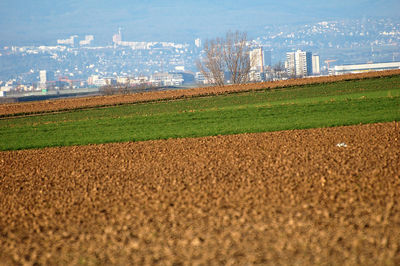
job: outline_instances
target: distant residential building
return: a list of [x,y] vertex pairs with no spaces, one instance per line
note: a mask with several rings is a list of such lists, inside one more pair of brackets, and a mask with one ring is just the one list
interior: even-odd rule
[[312,55],[312,74],[315,75],[319,75],[320,73],[320,59],[319,55]]
[[47,80],[47,71],[45,70],[40,70],[39,75],[39,80],[40,84],[46,84]]
[[201,40],[202,39],[199,38],[195,39],[195,46],[198,48],[200,48],[202,44]]
[[205,84],[206,83],[206,79],[204,75],[200,72],[196,72],[195,75],[195,79],[196,83],[203,84]]
[[265,76],[264,72],[256,71],[250,71],[249,76],[250,81],[253,82],[260,82],[265,80]]
[[264,71],[263,52],[262,48],[260,47],[261,48],[257,48],[250,51],[250,67],[252,71],[264,72],[262,71]]
[[93,75],[89,77],[87,82],[89,86],[94,86],[99,87],[107,85],[106,80],[102,78],[99,77],[99,75]]
[[122,37],[121,28],[119,28],[118,33],[113,35],[113,41],[114,45],[120,45],[122,41]]
[[145,76],[140,76],[138,77],[137,77],[129,79],[129,85],[134,86],[140,85],[143,84],[148,84],[149,82],[149,77]]
[[90,45],[93,40],[94,40],[94,36],[92,35],[86,35],[84,40],[82,40],[79,42],[80,46]]
[[40,70],[39,73],[40,83],[45,83],[49,81],[53,81],[54,79],[54,72],[45,70]]
[[44,89],[47,88],[47,85],[49,81],[53,81],[54,79],[54,73],[50,71],[44,70],[40,70],[39,73],[39,82],[40,88]]
[[95,80],[97,80],[99,76],[97,75],[91,75],[93,76],[89,76],[87,81],[88,85],[94,85]]
[[386,63],[377,63],[365,64],[347,65],[343,65],[335,66],[333,70],[333,75],[338,75],[350,73],[358,73],[374,71],[390,70],[395,69],[400,69],[400,62],[390,62]]
[[[203,84],[208,85],[214,84],[216,83],[214,78],[212,76],[206,77],[203,73],[199,72],[196,72],[195,75],[195,82],[199,84]],[[224,72],[226,73],[221,73],[222,78],[223,78],[228,84],[232,82],[230,82],[230,73],[228,72]]]
[[184,80],[181,74],[171,73],[156,73],[152,75],[150,81],[154,86],[179,86],[183,84]]
[[108,85],[117,85],[117,79],[113,77],[105,77],[103,78],[107,86]]
[[75,44],[75,38],[79,37],[76,35],[72,35],[74,36],[70,36],[70,38],[66,39],[59,39],[57,40],[57,44],[69,45],[74,46]]
[[0,86],[0,91],[7,92],[11,91],[13,87],[14,86],[6,85],[1,87]]
[[[151,42],[137,42],[121,41],[114,41],[115,45],[125,46],[129,47],[134,50],[141,50],[150,49],[150,47],[154,44]],[[116,39],[118,40],[118,38]]]
[[175,70],[178,71],[183,71],[181,72],[185,71],[185,67],[183,66],[175,66]]
[[182,76],[183,80],[183,85],[194,84],[196,83],[195,78],[195,74],[191,72],[187,71],[177,71],[176,74],[180,74]]
[[250,52],[250,67],[249,80],[253,82],[259,82],[264,80],[264,55],[262,47],[257,48],[253,49]]
[[117,77],[116,81],[118,85],[119,84],[120,84],[124,85],[129,83],[129,78],[127,77]]
[[286,58],[285,66],[287,70],[289,76],[294,76],[299,77],[308,76],[312,74],[312,54],[311,52],[307,52],[300,50],[295,51],[297,52],[288,52]]
[[272,51],[267,51],[263,50],[264,60],[264,66],[272,66]]
[[106,81],[104,80],[106,79],[100,78],[102,79],[95,80],[93,84],[94,86],[99,87],[107,85]]
[[285,67],[289,76],[296,76],[296,65],[295,52],[288,52],[286,55]]

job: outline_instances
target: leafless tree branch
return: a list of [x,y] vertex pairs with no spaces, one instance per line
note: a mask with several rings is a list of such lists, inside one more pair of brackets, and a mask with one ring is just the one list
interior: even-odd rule
[[217,38],[214,40],[207,40],[204,44],[204,59],[197,62],[197,67],[207,80],[217,85],[224,85],[224,72],[227,71],[231,77],[231,82],[234,84],[246,83],[249,79],[249,75],[251,64],[249,54],[249,46],[247,46],[247,34],[237,31],[233,33],[228,31],[225,38]]

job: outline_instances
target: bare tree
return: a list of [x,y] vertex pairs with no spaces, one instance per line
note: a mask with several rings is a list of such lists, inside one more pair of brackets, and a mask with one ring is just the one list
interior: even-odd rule
[[250,50],[249,46],[247,46],[247,34],[237,31],[234,33],[228,32],[226,36],[224,50],[224,59],[227,69],[231,76],[231,80],[233,84],[238,84],[247,82],[249,78],[249,74],[251,66],[250,62],[250,58],[249,54]]
[[204,51],[205,55],[203,60],[197,62],[197,67],[206,79],[218,85],[224,85],[224,72],[226,71],[230,74],[232,84],[238,84],[248,82],[250,69],[251,67],[249,54],[250,48],[247,44],[247,34],[237,31],[233,33],[228,31],[225,38],[217,38],[214,40],[206,41],[204,44]]
[[274,65],[272,69],[273,69],[274,74],[276,78],[280,79],[287,76],[286,72],[285,65],[283,62],[280,61],[278,62]]
[[216,38],[218,39],[208,41],[208,39],[204,44],[204,48],[205,58],[201,61],[197,61],[197,66],[200,71],[209,82],[214,83],[220,86],[224,85],[224,72],[225,66],[224,68],[223,53],[224,55],[223,49],[224,41],[220,38]]

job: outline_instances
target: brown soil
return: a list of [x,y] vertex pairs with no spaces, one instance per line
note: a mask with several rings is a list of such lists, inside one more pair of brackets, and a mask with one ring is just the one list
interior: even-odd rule
[[120,104],[132,103],[183,98],[187,98],[199,96],[215,95],[236,92],[257,90],[269,88],[275,88],[299,85],[313,84],[366,78],[392,76],[400,74],[400,70],[391,70],[389,71],[370,72],[359,74],[350,74],[338,76],[332,76],[297,79],[293,79],[281,81],[224,86],[222,87],[210,87],[190,89],[173,90],[165,91],[141,93],[125,95],[102,96],[81,98],[75,98],[52,100],[32,102],[18,103],[0,104],[0,116],[22,114],[59,111],[80,108],[86,108],[100,106],[110,106]]
[[400,122],[345,127],[185,139],[97,145],[0,152],[0,264],[92,264],[197,264],[293,264],[400,265]]

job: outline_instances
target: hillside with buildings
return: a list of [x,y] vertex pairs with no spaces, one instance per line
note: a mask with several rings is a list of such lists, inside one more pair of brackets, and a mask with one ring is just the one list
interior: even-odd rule
[[[73,36],[56,40],[51,45],[29,46],[0,46],[0,87],[1,95],[37,92],[42,93],[52,90],[60,92],[82,88],[96,88],[107,85],[119,85],[148,87],[179,86],[188,87],[205,83],[209,83],[196,67],[196,61],[203,56],[202,40],[198,38],[189,43],[161,42],[140,42],[127,40],[123,35],[123,30],[118,29],[107,44],[99,45],[94,35]],[[399,68],[400,54],[400,21],[392,19],[364,19],[360,20],[325,21],[305,25],[265,26],[263,35],[255,37],[247,44],[251,46],[250,57],[254,58],[250,76],[252,82],[318,75],[338,74],[352,72]],[[228,83],[230,76],[226,76]]]

